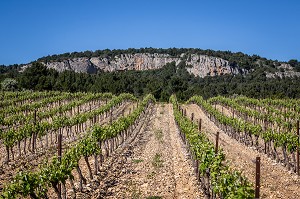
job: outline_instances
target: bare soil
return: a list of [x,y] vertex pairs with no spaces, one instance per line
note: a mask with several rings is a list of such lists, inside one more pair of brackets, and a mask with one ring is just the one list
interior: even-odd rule
[[107,170],[106,175],[102,178],[102,182],[98,188],[92,196],[92,198],[145,198],[153,196],[157,196],[163,198],[191,198],[195,199],[204,197],[203,193],[201,192],[193,170],[192,162],[180,137],[174,119],[172,105],[167,104],[163,105],[155,105],[154,109],[149,121],[140,131],[135,139],[119,152],[119,155],[113,157],[114,163],[107,164]]

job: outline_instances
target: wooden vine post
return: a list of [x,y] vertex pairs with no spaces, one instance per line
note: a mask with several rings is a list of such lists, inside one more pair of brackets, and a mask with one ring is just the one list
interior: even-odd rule
[[[57,145],[58,153],[58,159],[61,163],[62,153],[62,134],[60,134],[62,133],[58,134],[58,147]],[[61,197],[61,185],[59,182],[58,187],[59,194]]]
[[110,124],[112,124],[112,110],[113,106],[110,110]]
[[297,174],[299,177],[299,119],[297,122],[297,153],[296,151],[297,159]]
[[199,130],[201,133],[202,125],[202,119],[200,117],[199,122]]
[[260,195],[260,157],[256,157],[256,175],[255,180],[256,178],[255,185],[255,199],[259,199]]
[[[34,153],[35,152],[35,148],[36,136],[37,132],[34,131],[32,135],[32,152]],[[34,111],[34,127],[36,127],[36,108]]]
[[215,153],[216,155],[218,152],[219,138],[219,132],[217,132],[216,136],[216,140]]

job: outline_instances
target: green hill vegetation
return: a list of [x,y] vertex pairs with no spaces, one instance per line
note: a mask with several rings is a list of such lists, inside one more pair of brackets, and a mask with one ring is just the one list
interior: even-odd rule
[[[164,49],[144,48],[140,49],[114,50],[103,50],[68,53],[43,57],[34,62],[32,66],[26,69],[22,72],[18,72],[20,66],[16,65],[8,66],[0,66],[0,82],[7,78],[12,78],[18,81],[17,88],[20,90],[24,89],[39,90],[56,90],[73,92],[77,91],[88,92],[111,92],[115,94],[126,92],[132,93],[138,97],[151,93],[159,100],[164,101],[168,100],[172,94],[176,94],[179,100],[186,100],[194,95],[201,95],[205,98],[211,97],[219,95],[230,96],[235,94],[258,98],[272,97],[273,98],[300,98],[300,77],[266,78],[265,71],[272,72],[277,71],[276,67],[280,62],[266,59],[256,55],[247,55],[239,52],[235,53],[228,51],[219,51],[195,49],[177,48]],[[60,73],[52,69],[48,69],[38,62],[60,61],[65,59],[79,57],[108,56],[112,57],[123,53],[154,53],[169,54],[173,56],[179,56],[184,52],[186,57],[190,54],[201,54],[218,57],[228,60],[231,66],[236,66],[252,71],[246,75],[226,75],[211,77],[200,78],[192,75],[187,72],[185,63],[183,61],[177,66],[173,63],[168,64],[159,70],[135,71],[100,72],[96,74],[90,74],[76,73],[73,71],[65,71]],[[289,64],[297,70],[300,66],[298,60],[290,60]]]

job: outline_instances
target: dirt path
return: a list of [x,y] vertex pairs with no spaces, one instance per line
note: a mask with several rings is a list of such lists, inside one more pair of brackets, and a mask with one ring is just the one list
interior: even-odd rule
[[214,106],[217,108],[218,112],[219,111],[223,114],[228,117],[232,117],[233,115],[231,111],[225,107],[218,104]]
[[[105,197],[101,197],[97,196],[97,198],[145,198],[153,196],[157,196],[163,198],[190,198],[195,199],[205,197],[199,190],[196,178],[193,172],[192,162],[189,158],[186,150],[179,136],[177,127],[175,125],[172,106],[168,104],[166,105],[155,105],[153,113],[147,126],[141,130],[135,140],[128,146],[126,150],[122,152],[122,160],[116,161],[116,165],[111,168],[112,172],[105,178],[105,184],[109,183],[112,184],[107,190]],[[119,174],[113,172],[120,170]],[[114,177],[109,177],[109,175]]]
[[259,153],[253,149],[246,146],[231,138],[220,129],[212,122],[209,119],[199,107],[194,104],[184,106],[187,110],[187,114],[190,118],[192,113],[194,113],[195,120],[198,121],[200,117],[202,120],[202,131],[206,132],[211,141],[215,142],[215,135],[217,131],[220,132],[220,146],[224,151],[226,155],[226,159],[231,167],[240,171],[254,184],[255,180],[255,158],[260,155],[261,159],[261,198],[276,198],[293,199],[300,198],[300,194],[299,190],[300,186],[300,178],[293,174],[289,172],[282,166],[269,158],[264,154]]

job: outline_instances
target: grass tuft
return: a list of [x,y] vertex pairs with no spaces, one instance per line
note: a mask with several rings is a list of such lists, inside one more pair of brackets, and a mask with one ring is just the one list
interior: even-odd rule
[[152,161],[152,165],[156,168],[159,168],[163,166],[163,160],[161,158],[161,154],[157,153],[156,153]]

